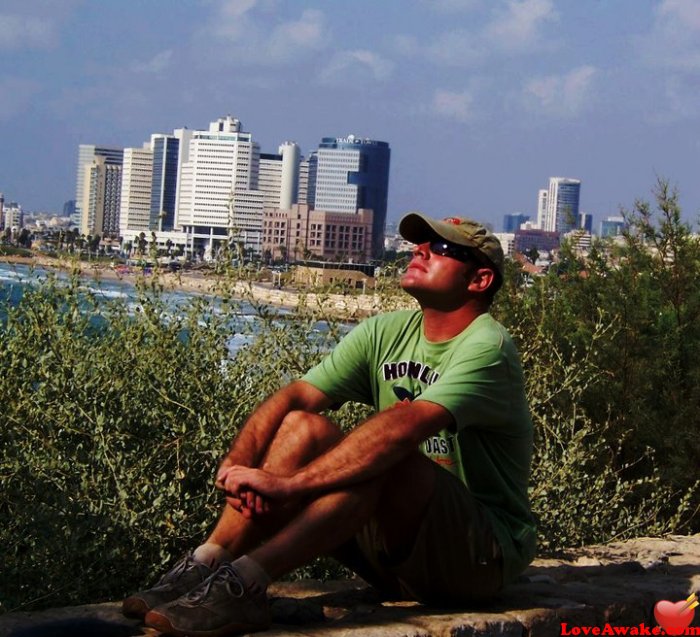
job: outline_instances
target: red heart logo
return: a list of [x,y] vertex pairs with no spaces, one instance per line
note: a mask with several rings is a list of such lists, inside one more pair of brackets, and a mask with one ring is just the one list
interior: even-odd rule
[[682,635],[693,619],[695,612],[694,608],[689,608],[685,600],[674,603],[664,600],[657,603],[654,608],[654,615],[659,625],[665,630],[668,635]]

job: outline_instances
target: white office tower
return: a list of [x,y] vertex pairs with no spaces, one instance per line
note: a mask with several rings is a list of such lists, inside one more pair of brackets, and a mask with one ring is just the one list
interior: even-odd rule
[[311,208],[315,208],[315,197],[318,157],[315,150],[305,159],[301,159],[299,166],[298,195],[297,198],[298,203],[307,205]]
[[547,207],[548,189],[541,189],[538,191],[537,208],[537,229],[544,229],[544,226],[547,213]]
[[318,162],[315,204],[316,209],[338,212],[355,213],[358,208],[358,186],[350,182],[348,175],[360,173],[361,157],[359,150],[344,148],[327,148],[321,147],[318,151]]
[[207,131],[192,131],[189,143],[188,158],[181,164],[176,222],[188,234],[188,247],[192,252],[213,256],[218,248],[230,242],[243,243],[248,247],[261,244],[263,197],[258,188],[258,177],[260,152],[250,133],[241,131],[241,124],[238,119],[228,116],[211,123]]
[[280,207],[280,197],[282,178],[282,156],[277,154],[261,153],[260,156],[258,185],[259,189],[263,194],[264,208],[270,209]]
[[556,232],[565,233],[577,227],[579,215],[579,205],[581,181],[577,179],[558,177],[551,177],[549,181],[549,187],[547,195],[546,210],[542,218],[538,218],[539,229],[550,232]]
[[279,152],[282,158],[282,168],[279,201],[279,209],[291,209],[292,205],[297,203],[298,198],[300,151],[298,145],[292,142],[284,142],[279,148]]
[[22,206],[16,202],[9,202],[5,205],[3,201],[2,213],[3,229],[9,229],[13,231],[17,231],[23,227],[24,217]]
[[151,148],[151,143],[145,143],[142,148],[125,148],[122,172],[122,182],[120,212],[120,235],[124,237],[131,231],[148,231],[152,229],[151,218],[151,195],[153,171],[153,152]]
[[318,159],[315,189],[315,210],[353,214],[362,209],[373,210],[372,243],[371,256],[380,257],[383,250],[385,221],[387,211],[390,156],[390,149],[387,142],[379,141],[350,135],[343,138],[323,137],[318,148]]
[[79,145],[76,187],[75,210],[71,220],[74,225],[82,228],[82,208],[85,192],[85,185],[86,167],[91,166],[97,157],[104,157],[106,165],[116,165],[121,166],[123,158],[123,148],[109,147],[82,144]]
[[271,154],[261,153],[260,158],[258,187],[264,194],[264,208],[269,209],[277,209],[288,210],[297,201],[299,181],[300,149],[294,142],[285,142],[278,148],[278,154]]

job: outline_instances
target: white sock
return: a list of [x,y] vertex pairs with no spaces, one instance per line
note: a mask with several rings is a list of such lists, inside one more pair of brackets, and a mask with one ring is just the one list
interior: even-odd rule
[[247,555],[243,555],[234,561],[232,563],[243,580],[247,588],[256,593],[264,593],[267,589],[272,580],[260,564],[259,564]]
[[199,546],[193,553],[193,559],[198,562],[208,565],[211,569],[217,569],[221,562],[231,561],[233,558],[232,554],[221,545],[207,542]]

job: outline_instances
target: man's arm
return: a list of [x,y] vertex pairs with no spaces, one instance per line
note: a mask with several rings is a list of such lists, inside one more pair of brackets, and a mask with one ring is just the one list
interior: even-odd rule
[[223,483],[227,491],[234,494],[251,491],[272,499],[305,496],[341,488],[368,480],[384,473],[411,452],[416,450],[424,439],[454,425],[453,417],[443,406],[427,401],[416,401],[385,410],[361,424],[337,445],[289,477],[276,476],[261,470],[250,469],[244,466],[232,466],[226,474]]

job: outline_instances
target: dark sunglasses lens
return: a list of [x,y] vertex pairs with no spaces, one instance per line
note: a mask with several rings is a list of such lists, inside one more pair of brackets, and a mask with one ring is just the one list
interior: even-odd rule
[[452,251],[451,247],[448,243],[444,242],[439,242],[435,241],[430,243],[430,251],[435,254],[442,256],[449,256]]
[[430,251],[434,254],[441,256],[445,256],[467,262],[470,258],[470,254],[468,250],[459,247],[443,241],[434,241],[430,243]]

